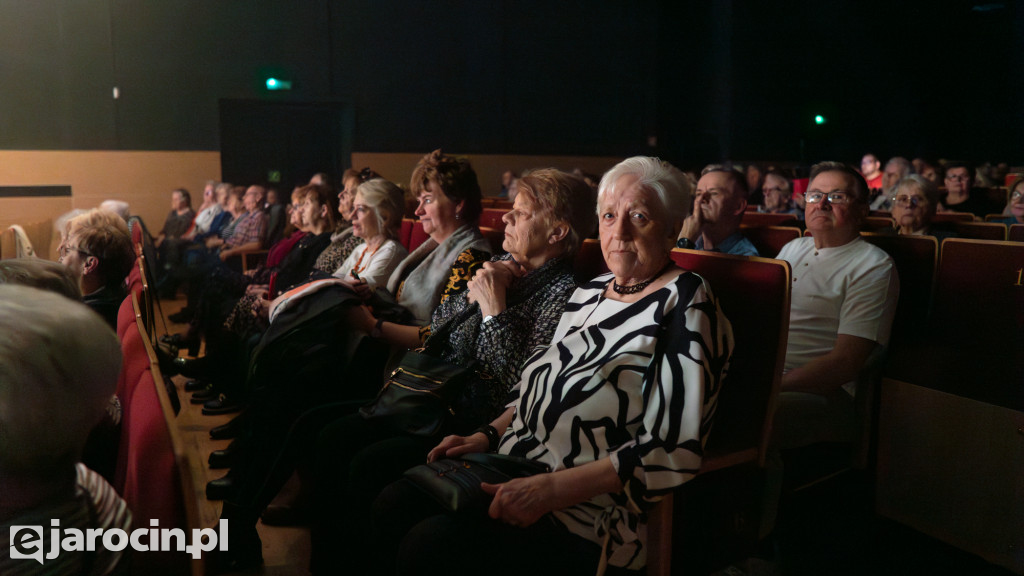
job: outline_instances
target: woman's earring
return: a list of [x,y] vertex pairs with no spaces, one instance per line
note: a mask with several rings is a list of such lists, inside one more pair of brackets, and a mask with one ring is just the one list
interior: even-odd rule
[[459,213],[457,212],[455,216],[456,220],[461,220],[461,213]]

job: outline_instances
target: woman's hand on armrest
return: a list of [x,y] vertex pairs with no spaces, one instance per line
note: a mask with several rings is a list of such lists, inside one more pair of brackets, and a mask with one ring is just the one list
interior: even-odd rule
[[466,454],[486,452],[489,447],[489,441],[486,435],[482,431],[468,436],[461,436],[451,435],[447,436],[434,448],[428,453],[427,462],[433,462],[441,458],[452,458]]

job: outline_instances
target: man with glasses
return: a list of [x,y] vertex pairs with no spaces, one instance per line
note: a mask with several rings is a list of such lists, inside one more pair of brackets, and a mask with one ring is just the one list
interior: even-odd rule
[[822,162],[812,168],[806,195],[806,226],[812,236],[794,240],[783,247],[777,258],[788,261],[792,268],[792,293],[789,336],[780,396],[773,426],[772,453],[769,465],[769,508],[765,510],[765,529],[774,523],[774,509],[781,486],[781,459],[778,451],[821,442],[849,442],[856,439],[859,425],[854,402],[857,379],[886,346],[898,298],[899,282],[893,261],[885,252],[862,239],[859,233],[861,223],[868,211],[868,187],[862,176],[851,167],[835,162]]
[[677,241],[678,248],[714,251],[741,256],[758,256],[758,252],[751,242],[741,235],[739,230],[749,195],[748,184],[744,175],[738,171],[722,165],[712,164],[703,169],[697,185],[693,209],[684,222]]
[[125,296],[124,283],[135,258],[130,236],[126,223],[116,214],[100,209],[93,209],[68,221],[64,240],[59,246],[60,262],[66,266],[79,283],[84,303],[98,313],[115,329],[118,310]]
[[966,163],[960,162],[952,162],[947,164],[944,182],[947,192],[944,203],[946,210],[950,211],[970,213],[983,220],[986,214],[1002,212],[1002,206],[996,206],[987,198],[984,190],[974,189],[974,169]]

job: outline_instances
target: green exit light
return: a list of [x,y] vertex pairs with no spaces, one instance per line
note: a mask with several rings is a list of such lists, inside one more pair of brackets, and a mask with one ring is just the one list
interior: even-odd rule
[[826,123],[827,122],[826,118],[822,115],[816,115],[814,119],[816,124],[818,125],[822,125]]
[[290,90],[292,87],[292,82],[288,80],[283,80],[271,77],[266,80],[266,86],[267,90],[275,91],[278,90]]

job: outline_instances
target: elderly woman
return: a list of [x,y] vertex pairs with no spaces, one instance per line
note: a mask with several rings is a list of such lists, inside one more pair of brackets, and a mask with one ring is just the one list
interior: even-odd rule
[[363,243],[363,239],[354,235],[351,222],[354,210],[353,204],[357,187],[363,182],[379,176],[369,168],[365,168],[361,171],[347,169],[342,178],[343,186],[338,196],[339,202],[338,211],[340,215],[337,227],[332,237],[332,244],[322,252],[315,265],[315,272],[311,274],[311,279],[327,277],[334,273],[357,246]]
[[404,210],[404,192],[396,185],[382,178],[375,178],[358,185],[353,203],[352,221],[352,235],[363,240],[362,244],[357,246],[334,273],[334,277],[340,278],[360,293],[368,296],[373,289],[386,283],[395,268],[409,253],[397,239]]
[[[411,186],[419,201],[416,212],[429,238],[402,261],[387,282],[387,291],[394,296],[399,308],[390,310],[387,316],[383,315],[379,302],[372,312],[374,317],[370,333],[373,337],[382,339],[399,349],[415,348],[422,344],[433,311],[437,305],[453,295],[464,290],[473,273],[489,259],[491,248],[488,241],[480,234],[477,224],[482,209],[480,188],[476,175],[468,161],[444,155],[439,149],[421,158],[412,175]],[[368,321],[360,323],[369,328]]]
[[900,180],[896,186],[892,200],[892,208],[891,212],[894,223],[894,231],[900,235],[931,235],[936,237],[940,243],[945,237],[955,236],[955,232],[932,224],[940,201],[939,191],[931,181],[917,174],[911,174]]
[[544,462],[554,471],[481,488],[493,495],[488,518],[474,514],[448,515],[406,478],[387,487],[373,505],[374,541],[385,547],[401,544],[374,556],[381,560],[397,559],[399,574],[439,574],[451,560],[451,542],[458,542],[459,565],[486,566],[489,573],[592,574],[606,562],[610,568],[637,570],[645,565],[643,510],[697,473],[715,409],[717,394],[730,357],[731,329],[702,278],[673,265],[669,252],[692,199],[692,189],[678,170],[654,158],[638,157],[625,160],[602,177],[597,201],[602,252],[610,271],[579,288],[571,298],[549,345],[536,349],[524,365],[511,407],[480,431],[467,436],[448,436],[427,455],[429,460],[491,450]]

